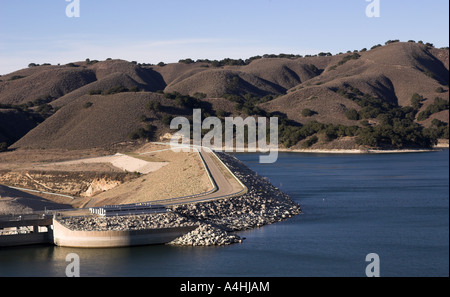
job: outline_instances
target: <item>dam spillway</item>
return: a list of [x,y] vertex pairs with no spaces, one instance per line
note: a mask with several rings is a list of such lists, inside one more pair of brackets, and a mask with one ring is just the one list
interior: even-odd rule
[[105,248],[163,244],[167,243],[194,230],[198,226],[191,226],[132,230],[100,231],[86,231],[72,230],[59,222],[58,219],[52,216],[38,215],[23,215],[21,216],[0,217],[0,247],[6,247],[21,246],[41,244],[50,244],[65,247],[90,248]]

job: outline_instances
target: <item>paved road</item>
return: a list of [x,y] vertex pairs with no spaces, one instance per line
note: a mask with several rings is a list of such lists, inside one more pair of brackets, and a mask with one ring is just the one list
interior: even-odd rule
[[[191,203],[196,203],[216,200],[239,195],[244,193],[248,189],[239,181],[238,181],[225,165],[221,162],[212,150],[208,148],[195,147],[190,149],[197,150],[204,161],[205,165],[213,184],[216,185],[214,189],[208,192],[189,196],[153,201],[147,203],[167,206]],[[86,207],[92,205],[92,201],[85,206]],[[150,152],[144,152],[146,153],[141,153],[142,155],[152,153]],[[170,145],[166,143],[155,143],[159,144]],[[147,202],[143,202],[137,204],[140,205]]]
[[[244,193],[247,189],[229,170],[218,158],[213,151],[207,148],[194,147],[200,154],[203,160],[214,185],[215,185],[215,189],[206,193],[183,197],[176,197],[169,199],[150,201],[147,203],[167,206],[191,203],[196,203],[216,200],[239,195]],[[146,202],[138,203],[139,206]],[[160,145],[164,143],[156,143]],[[147,154],[146,152],[141,154]]]
[[[152,204],[158,204],[167,206],[172,205],[210,201],[238,195],[243,193],[248,189],[233,176],[227,167],[222,163],[219,160],[213,151],[207,148],[196,148],[199,152],[204,161],[211,178],[216,187],[212,192],[192,196],[184,197],[176,197],[171,199],[149,202]],[[73,211],[82,211],[86,212],[89,208],[85,208],[81,209],[73,209]]]

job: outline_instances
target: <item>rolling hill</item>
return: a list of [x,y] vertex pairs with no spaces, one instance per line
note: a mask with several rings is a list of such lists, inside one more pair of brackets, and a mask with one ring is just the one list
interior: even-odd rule
[[439,138],[448,140],[449,50],[413,42],[389,42],[384,46],[377,46],[370,50],[355,51],[334,55],[321,53],[315,56],[302,57],[285,55],[256,57],[248,60],[201,61],[183,60],[178,63],[153,65],[117,60],[75,62],[65,65],[34,65],[0,77],[0,142],[11,148],[49,148],[80,149],[109,146],[117,143],[148,139],[159,140],[160,136],[170,132],[168,125],[175,115],[192,115],[192,107],[202,107],[205,116],[279,116],[281,121],[280,142],[287,147],[335,148],[376,147],[421,147],[429,145]]

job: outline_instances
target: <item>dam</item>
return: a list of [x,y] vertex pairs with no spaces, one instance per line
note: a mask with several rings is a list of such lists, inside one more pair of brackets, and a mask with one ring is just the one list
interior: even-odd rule
[[112,231],[79,231],[71,230],[55,220],[53,225],[54,241],[54,245],[65,247],[88,248],[105,248],[122,247],[163,244],[168,243],[179,237],[184,235],[197,228],[197,226],[177,227],[169,228],[134,230]]
[[179,237],[185,235],[199,226],[191,226],[160,228],[153,228],[137,230],[95,231],[92,230],[88,231],[73,230],[59,222],[59,219],[54,216],[40,215],[22,215],[20,216],[14,216],[0,217],[0,248],[5,247],[21,246],[41,244],[47,244],[65,247],[90,248],[106,248],[164,244],[168,243]]
[[0,247],[5,247],[26,245],[45,244],[51,243],[53,239],[52,224],[53,226],[53,216],[39,215],[17,215],[13,216],[0,216]]

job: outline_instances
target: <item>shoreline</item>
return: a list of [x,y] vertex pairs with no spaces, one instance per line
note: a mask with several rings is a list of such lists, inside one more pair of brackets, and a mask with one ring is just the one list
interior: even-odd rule
[[440,142],[431,148],[416,148],[394,149],[387,149],[365,148],[351,148],[347,149],[339,148],[334,149],[330,148],[299,148],[295,149],[287,148],[281,148],[277,146],[268,147],[260,150],[259,148],[253,148],[251,152],[247,147],[237,149],[236,147],[227,147],[225,146],[217,148],[211,148],[214,152],[219,153],[242,154],[250,153],[255,154],[266,154],[270,152],[287,153],[297,153],[320,154],[352,154],[356,155],[369,154],[392,154],[413,153],[417,153],[436,152],[444,150],[449,149],[450,147],[449,143],[444,142]]
[[178,228],[188,226],[198,226],[196,229],[177,238],[166,244],[177,246],[223,246],[238,243],[242,243],[244,239],[239,236],[235,232],[253,229],[287,220],[301,213],[301,206],[292,200],[288,195],[277,188],[266,179],[258,175],[235,157],[225,153],[220,153],[216,155],[242,183],[249,189],[245,194],[232,197],[205,202],[189,203],[168,207],[168,212],[164,214],[99,218],[94,217],[74,218],[65,218],[62,222],[69,230],[86,231],[101,231],[105,232],[143,230],[155,228]]
[[441,148],[425,149],[408,149],[394,150],[372,149],[278,149],[278,152],[287,153],[299,153],[322,154],[356,154],[354,155],[361,154],[392,154],[415,153],[420,153],[435,152],[440,151],[444,149],[448,149],[448,147],[439,147]]
[[[356,155],[369,154],[392,154],[415,153],[421,153],[436,152],[449,149],[448,145],[442,146],[436,146],[430,149],[285,149],[275,148],[271,150],[280,153],[296,153],[319,154],[352,154]],[[259,152],[258,150],[255,152],[250,152],[246,149],[242,152],[229,152],[224,149],[220,151],[216,150],[214,152],[224,152],[234,154],[244,154],[248,153],[253,154],[265,154],[265,152]]]
[[[121,231],[129,231],[133,229],[163,228],[168,226],[179,227],[186,224],[191,226],[198,225],[196,229],[167,244],[182,246],[219,246],[240,243],[244,240],[234,232],[258,228],[286,220],[301,214],[301,206],[292,200],[288,195],[277,188],[267,180],[253,171],[231,154],[223,153],[216,153],[216,155],[225,165],[248,189],[247,193],[234,197],[206,202],[184,204],[171,207],[171,214],[162,215],[160,220],[143,220],[135,216],[126,217],[118,219],[101,219],[85,218],[80,221],[75,218],[69,219],[69,229],[75,229],[79,228],[83,231],[90,228],[94,230],[108,232],[115,226]],[[317,150],[312,149],[302,150],[279,149],[278,152],[299,153],[346,154],[379,154],[432,152],[442,150],[447,148],[433,149],[386,150]]]
[[[225,237],[230,236],[225,245],[241,242],[244,240],[234,233],[258,228],[287,220],[302,213],[301,206],[292,200],[291,197],[277,188],[266,179],[260,176],[249,168],[234,156],[226,153],[217,153],[218,157],[249,190],[246,194],[234,197],[213,201],[194,204],[188,204],[176,206],[171,210],[182,216],[198,222],[202,225],[207,225],[221,232],[225,232]],[[192,232],[171,244],[186,246],[207,246],[211,245],[211,237],[208,233],[198,234],[201,232]]]
[[[196,227],[195,229],[164,244],[179,246],[224,246],[243,242],[244,238],[242,238],[234,232],[258,228],[268,225],[287,220],[301,213],[301,206],[292,200],[288,195],[277,188],[266,179],[260,176],[232,155],[224,153],[216,153],[217,158],[229,169],[231,174],[245,186],[247,190],[244,194],[240,194],[230,197],[211,201],[187,203],[168,207],[166,213],[162,214],[134,215],[114,217],[76,216],[58,217],[59,223],[71,232],[80,232],[81,236],[87,232],[97,232],[101,238],[111,236],[126,236],[131,240],[139,233],[152,232],[159,229]],[[57,241],[52,243],[58,245]],[[117,243],[111,243],[112,246]]]

